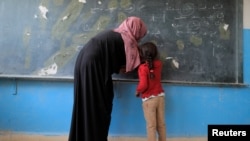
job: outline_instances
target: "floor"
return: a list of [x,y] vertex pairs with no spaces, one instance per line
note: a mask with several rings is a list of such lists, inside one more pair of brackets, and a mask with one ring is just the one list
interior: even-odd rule
[[[68,139],[66,135],[64,136],[54,136],[36,135],[30,134],[32,135],[22,134],[15,134],[7,132],[3,133],[4,132],[0,132],[0,141],[67,141],[67,139]],[[146,138],[138,137],[109,137],[109,141],[146,141]],[[202,138],[202,137],[200,138],[167,138],[167,141],[207,141],[207,139],[206,137]]]

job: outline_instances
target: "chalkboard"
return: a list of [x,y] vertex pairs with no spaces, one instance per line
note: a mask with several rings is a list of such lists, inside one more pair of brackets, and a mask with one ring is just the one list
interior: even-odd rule
[[[243,83],[242,60],[242,27],[243,19],[242,0],[157,0],[153,1],[143,0],[81,0],[1,0],[0,3],[0,50],[0,77],[9,77],[48,78],[62,79],[65,78],[73,79],[73,71],[76,57],[80,50],[91,37],[103,30],[115,28],[128,16],[137,16],[142,18],[145,22],[148,28],[148,33],[141,43],[151,41],[157,44],[161,58],[164,64],[162,77],[162,81],[183,82]],[[137,80],[136,70],[128,74],[118,74],[113,75],[113,80]],[[173,67],[172,62],[170,58],[176,59],[179,64],[179,69]]]

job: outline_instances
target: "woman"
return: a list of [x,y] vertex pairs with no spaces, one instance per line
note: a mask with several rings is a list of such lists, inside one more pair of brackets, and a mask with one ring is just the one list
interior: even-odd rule
[[140,63],[140,59],[138,49],[138,41],[145,36],[147,30],[143,21],[137,17],[129,17],[123,21],[119,27],[113,30],[103,31],[88,41],[79,54],[76,61],[74,73],[74,102],[72,116],[70,133],[69,134],[69,141],[107,141],[109,128],[111,120],[112,107],[114,94],[113,90],[112,73],[119,73],[122,66],[126,66],[126,72],[134,70]]

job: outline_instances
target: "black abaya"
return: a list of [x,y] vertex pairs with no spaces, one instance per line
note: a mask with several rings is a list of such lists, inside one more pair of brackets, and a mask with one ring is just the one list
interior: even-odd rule
[[69,136],[69,141],[107,141],[108,133],[111,120],[111,114],[112,110],[114,93],[113,90],[112,73],[118,73],[121,66],[125,65],[126,61],[125,56],[124,43],[120,34],[116,32],[110,31],[105,31],[90,39],[89,41],[83,48],[80,52],[77,58],[75,66],[74,79],[74,102],[71,122],[71,126]]

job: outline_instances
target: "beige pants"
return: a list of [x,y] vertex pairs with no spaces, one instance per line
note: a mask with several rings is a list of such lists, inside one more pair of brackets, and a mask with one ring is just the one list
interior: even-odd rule
[[143,102],[143,106],[144,116],[146,121],[147,131],[147,137],[148,141],[156,141],[157,136],[158,137],[158,141],[166,141],[166,134],[165,115],[165,101],[164,96],[159,96],[147,100]]

